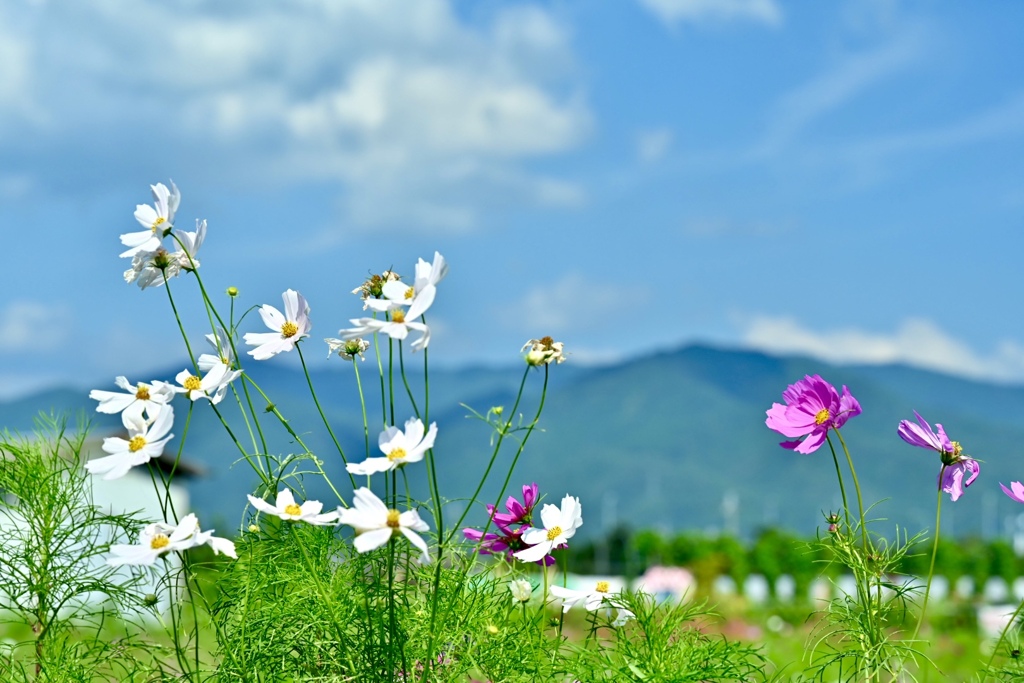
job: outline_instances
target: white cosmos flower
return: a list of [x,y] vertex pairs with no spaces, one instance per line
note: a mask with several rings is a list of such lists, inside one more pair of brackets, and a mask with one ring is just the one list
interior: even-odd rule
[[635,616],[631,611],[622,606],[621,599],[618,593],[611,593],[609,581],[599,580],[591,590],[576,590],[555,586],[549,588],[550,593],[563,601],[563,613],[582,603],[588,611],[595,611],[603,607],[615,610],[615,618],[612,625],[616,627],[622,626],[627,621]]
[[200,371],[206,373],[221,364],[230,370],[236,363],[229,336],[223,328],[217,327],[216,334],[205,334],[206,341],[214,348],[215,354],[201,354],[197,359],[197,365]]
[[222,363],[218,363],[201,377],[192,374],[187,368],[176,375],[177,386],[170,387],[176,393],[185,393],[190,400],[208,399],[213,405],[219,403],[225,395],[229,384],[243,373],[239,370],[231,370]]
[[507,584],[512,595],[513,602],[522,603],[528,602],[531,597],[533,588],[531,583],[528,580],[520,579],[511,581]]
[[127,393],[123,393],[100,390],[92,390],[88,397],[99,402],[96,411],[106,414],[122,413],[122,420],[127,428],[140,421],[152,422],[173,396],[173,391],[163,382],[130,384],[125,376],[118,376],[115,380],[115,384]]
[[180,274],[181,268],[177,254],[169,254],[163,247],[159,247],[154,251],[141,251],[135,254],[132,261],[132,267],[124,271],[124,278],[127,284],[135,283],[142,289],[152,286],[164,286],[170,278],[176,277]]
[[297,504],[291,491],[286,488],[279,492],[273,505],[259,498],[249,495],[248,499],[251,505],[261,512],[276,516],[283,520],[290,521],[302,521],[321,524],[337,522],[337,513],[320,514],[323,506],[320,501],[308,500],[301,504]]
[[391,311],[404,306],[416,306],[415,313],[411,307],[405,318],[414,320],[423,315],[431,306],[436,296],[436,285],[447,275],[448,267],[443,256],[435,251],[433,264],[419,259],[415,267],[415,282],[411,285],[396,281],[386,281],[381,288],[383,299],[367,299],[364,306],[380,312]]
[[368,488],[362,487],[354,492],[353,507],[339,510],[339,523],[353,527],[356,533],[353,544],[358,552],[365,553],[385,545],[392,537],[399,534],[403,535],[422,553],[421,562],[426,563],[430,561],[429,549],[425,541],[415,532],[425,532],[430,529],[414,509],[401,513],[393,509],[388,509],[382,501]]
[[169,431],[173,424],[173,408],[169,405],[164,405],[151,425],[140,418],[128,425],[129,439],[110,437],[104,439],[102,449],[110,455],[85,462],[85,469],[92,474],[102,475],[104,480],[111,480],[121,478],[134,466],[146,463],[151,459],[160,456],[167,443],[173,436]]
[[124,257],[133,257],[140,252],[152,252],[160,248],[163,237],[169,233],[173,226],[174,215],[180,202],[180,192],[171,180],[171,191],[161,183],[151,186],[155,206],[137,205],[134,218],[146,229],[144,231],[120,235],[121,242],[130,248],[119,256]]
[[176,251],[173,255],[181,270],[190,272],[198,268],[200,264],[197,255],[198,250],[204,242],[207,228],[207,221],[196,219],[196,232],[177,231],[173,234],[183,249]]
[[357,338],[346,340],[331,338],[325,338],[324,340],[329,347],[328,358],[330,358],[332,352],[337,352],[340,358],[347,361],[352,361],[358,356],[361,360],[365,360],[364,354],[371,344],[362,338]]
[[567,543],[582,523],[581,506],[578,499],[567,494],[562,500],[560,508],[552,504],[546,504],[541,511],[542,528],[532,527],[522,534],[522,541],[531,547],[514,553],[514,556],[524,562],[537,562],[547,555],[554,549]]
[[411,330],[420,331],[421,336],[411,343],[412,350],[416,351],[427,347],[429,343],[430,331],[425,323],[415,321],[415,318],[422,314],[423,310],[418,308],[419,300],[415,300],[407,313],[401,309],[396,309],[390,312],[390,320],[385,320],[370,318],[362,318],[349,320],[357,327],[339,330],[339,334],[343,340],[348,340],[371,335],[380,332],[400,341],[405,340]]
[[284,315],[271,305],[263,305],[259,310],[264,323],[275,332],[263,333],[246,333],[243,338],[246,343],[258,347],[248,352],[257,360],[264,360],[284,351],[291,351],[300,339],[307,336],[311,326],[309,318],[309,307],[303,296],[290,288],[283,293],[285,311]]
[[368,458],[360,463],[348,463],[347,468],[348,472],[359,475],[368,475],[395,469],[406,464],[422,460],[426,451],[433,447],[437,432],[437,424],[433,422],[425,435],[423,422],[417,418],[411,418],[405,422],[404,433],[394,426],[390,426],[379,434],[378,444],[385,457]]
[[129,565],[153,565],[157,558],[169,552],[184,550],[202,545],[208,545],[217,553],[237,558],[234,544],[230,540],[213,536],[213,530],[201,531],[195,514],[189,514],[175,526],[161,522],[148,525],[141,531],[138,545],[113,545],[110,549],[113,556],[107,559],[107,564],[112,566]]

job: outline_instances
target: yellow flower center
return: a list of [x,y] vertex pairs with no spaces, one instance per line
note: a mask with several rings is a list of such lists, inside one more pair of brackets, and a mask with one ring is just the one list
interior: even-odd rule
[[136,452],[142,449],[147,444],[146,439],[142,436],[135,436],[130,439],[129,444],[129,452]]
[[230,361],[227,357],[222,355],[220,358],[220,362],[225,365],[230,365]]
[[408,287],[404,294],[404,299],[409,300],[413,298],[415,293],[414,287]]
[[296,516],[301,515],[301,508],[298,504],[292,503],[287,505],[284,509],[285,514]]
[[963,451],[961,444],[957,441],[952,441],[953,451],[953,455],[958,457],[962,455]]
[[153,223],[151,227],[152,231],[155,235],[162,224],[166,223],[166,218],[162,217],[158,217]]
[[169,537],[163,534],[156,534],[151,540],[150,544],[152,550],[158,550],[167,547],[170,543]]
[[140,383],[137,387],[136,394],[136,399],[145,401],[150,399],[149,386]]
[[291,321],[287,321],[282,325],[281,329],[281,333],[283,337],[288,338],[292,337],[298,332],[298,328],[297,324]]
[[386,522],[387,526],[393,529],[397,530],[400,526],[400,515],[399,511],[394,509],[389,509],[387,515]]
[[562,534],[562,530],[560,526],[555,526],[547,531],[547,540],[553,541],[557,538]]
[[604,593],[608,593],[610,588],[608,581],[598,581],[595,588],[596,592]]
[[396,448],[387,454],[388,461],[404,460],[407,454],[405,450],[401,448]]
[[816,414],[815,419],[815,424],[819,425],[823,424],[829,420],[831,415],[829,410],[823,408]]
[[396,310],[392,312],[392,322],[403,323],[405,322],[405,312],[401,310]]
[[184,388],[190,391],[197,390],[201,390],[201,380],[198,376],[190,375],[183,383]]

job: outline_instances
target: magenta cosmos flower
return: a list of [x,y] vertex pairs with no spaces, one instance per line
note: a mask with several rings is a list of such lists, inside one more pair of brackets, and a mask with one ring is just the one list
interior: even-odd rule
[[[522,503],[510,494],[505,503],[507,513],[496,512],[494,505],[488,504],[487,509],[499,533],[489,532],[485,534],[479,530],[471,528],[462,529],[466,539],[480,544],[480,553],[485,554],[506,554],[509,560],[513,560],[513,553],[529,548],[522,538],[523,533],[530,527],[533,510],[538,499],[538,487],[536,483],[522,486]],[[536,563],[549,566],[556,561],[549,553]]]
[[898,428],[898,435],[910,445],[933,450],[939,453],[943,466],[939,476],[938,485],[941,491],[950,494],[952,501],[956,501],[963,493],[965,488],[975,480],[980,472],[980,466],[978,462],[963,453],[961,445],[957,442],[949,439],[941,424],[936,423],[935,429],[918,413],[914,411],[918,425],[906,420],[901,421]]
[[782,447],[806,454],[812,453],[822,445],[829,429],[839,429],[848,419],[861,413],[861,406],[844,385],[841,396],[833,386],[818,375],[808,376],[787,387],[783,394],[784,404],[775,403],[767,412],[766,425],[771,429],[795,440],[779,443]]

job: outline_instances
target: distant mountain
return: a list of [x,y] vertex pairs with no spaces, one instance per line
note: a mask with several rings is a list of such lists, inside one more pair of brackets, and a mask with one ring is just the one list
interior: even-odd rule
[[[789,383],[817,372],[837,386],[847,385],[865,410],[843,429],[867,503],[881,502],[871,516],[889,520],[879,529],[891,532],[897,524],[913,533],[933,525],[938,455],[904,444],[896,435],[897,423],[917,410],[932,422],[938,421],[982,463],[981,476],[958,503],[943,505],[943,532],[992,535],[1005,533],[1024,509],[1001,494],[997,483],[1024,479],[1024,387],[987,384],[900,366],[836,366],[804,357],[776,357],[757,352],[693,345],[607,367],[552,366],[544,415],[520,458],[508,492],[535,480],[552,503],[568,493],[581,497],[588,534],[622,523],[638,528],[730,530],[748,534],[765,525],[781,525],[806,534],[820,524],[823,512],[840,508],[833,461],[827,447],[807,457],[779,448],[780,436],[764,427],[765,412]],[[490,458],[492,430],[459,404],[464,403],[482,414],[495,405],[511,411],[524,368],[431,370],[429,419],[438,423],[437,457],[441,495],[452,501],[445,523],[453,523],[465,498],[471,495]],[[209,405],[196,403],[188,430],[184,456],[207,471],[190,485],[195,510],[223,529],[239,524],[246,494],[259,482]],[[326,433],[303,376],[285,356],[250,368],[253,376],[307,446],[320,457],[342,495],[352,490],[335,447]],[[318,397],[349,460],[362,460],[365,452],[362,413],[352,369],[341,364],[312,376]],[[39,410],[93,411],[95,404],[83,393],[59,389],[0,404],[0,425],[27,431]],[[381,383],[374,363],[360,364],[374,455],[377,436],[390,409],[382,410]],[[272,415],[263,411],[267,401],[250,389],[271,454],[284,455],[302,452]],[[522,432],[508,436],[481,498],[493,503]],[[252,449],[260,435],[250,433],[231,398],[219,405],[237,439]],[[519,411],[527,423],[537,407],[544,371],[529,371]],[[396,423],[414,414],[397,371],[393,382]],[[406,362],[417,407],[424,410],[421,356]],[[407,468],[414,496],[425,500],[429,494],[421,466]],[[187,405],[178,398],[175,446],[184,433]],[[118,420],[92,413],[99,431],[117,429]],[[329,501],[331,493],[308,476],[309,494]],[[172,377],[177,369],[153,375]]]

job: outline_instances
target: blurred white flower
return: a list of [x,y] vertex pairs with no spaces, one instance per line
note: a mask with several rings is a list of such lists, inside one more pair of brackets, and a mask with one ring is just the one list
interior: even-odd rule
[[123,257],[134,257],[137,253],[155,251],[161,246],[162,240],[172,229],[174,216],[180,202],[180,192],[171,180],[171,190],[161,183],[151,186],[154,199],[154,206],[144,205],[137,205],[135,219],[146,229],[140,232],[124,234],[120,236],[122,243],[130,248],[119,255]]
[[124,278],[127,284],[135,283],[142,289],[152,286],[164,286],[170,278],[177,277],[180,273],[181,267],[178,258],[175,254],[169,254],[163,247],[159,247],[154,251],[141,251],[135,254],[132,261],[132,267],[124,271]]
[[332,352],[337,352],[340,358],[347,361],[351,361],[358,356],[361,360],[365,360],[364,352],[371,346],[367,341],[359,337],[351,339],[345,340],[333,338],[324,338],[329,348],[328,359]]
[[553,341],[552,337],[546,336],[540,339],[531,339],[522,347],[521,351],[526,351],[526,360],[529,365],[536,366],[549,364],[552,362],[559,364],[566,360],[566,355],[563,350],[563,343]]
[[528,580],[520,579],[511,581],[507,584],[512,595],[513,602],[525,603],[529,601],[531,597],[533,588],[531,583]]
[[102,475],[105,480],[117,479],[124,476],[132,467],[146,462],[161,455],[166,444],[174,435],[169,433],[173,423],[173,408],[169,405],[164,405],[151,425],[140,418],[128,425],[129,439],[110,437],[104,439],[102,449],[111,455],[86,462],[84,467],[92,474]]
[[264,360],[284,351],[291,351],[299,340],[307,336],[311,326],[309,318],[309,307],[302,294],[290,289],[283,293],[285,313],[283,314],[271,305],[263,305],[259,310],[262,318],[267,327],[275,331],[267,333],[245,333],[244,338],[245,343],[258,347],[247,352],[257,360]]
[[177,231],[173,234],[183,248],[175,252],[172,256],[176,261],[181,270],[192,271],[198,268],[200,264],[197,257],[197,253],[205,239],[208,221],[196,219],[196,232]]
[[382,501],[368,488],[362,487],[354,492],[353,507],[339,510],[339,523],[353,527],[356,533],[353,544],[358,552],[364,553],[383,546],[395,535],[403,535],[422,553],[421,562],[426,563],[430,561],[429,549],[425,541],[415,532],[425,532],[430,529],[414,509],[401,513],[393,509],[388,509]]
[[434,446],[438,426],[433,422],[425,435],[423,422],[417,418],[411,418],[405,422],[404,432],[391,425],[379,434],[378,444],[385,457],[368,458],[360,463],[348,463],[347,472],[359,475],[367,475],[392,470],[404,465],[422,460],[426,451]]
[[560,508],[552,504],[546,504],[541,511],[542,528],[532,527],[522,534],[522,541],[531,547],[514,553],[515,557],[525,562],[537,562],[547,555],[554,549],[566,544],[582,523],[581,506],[577,498],[567,495],[562,500]]

